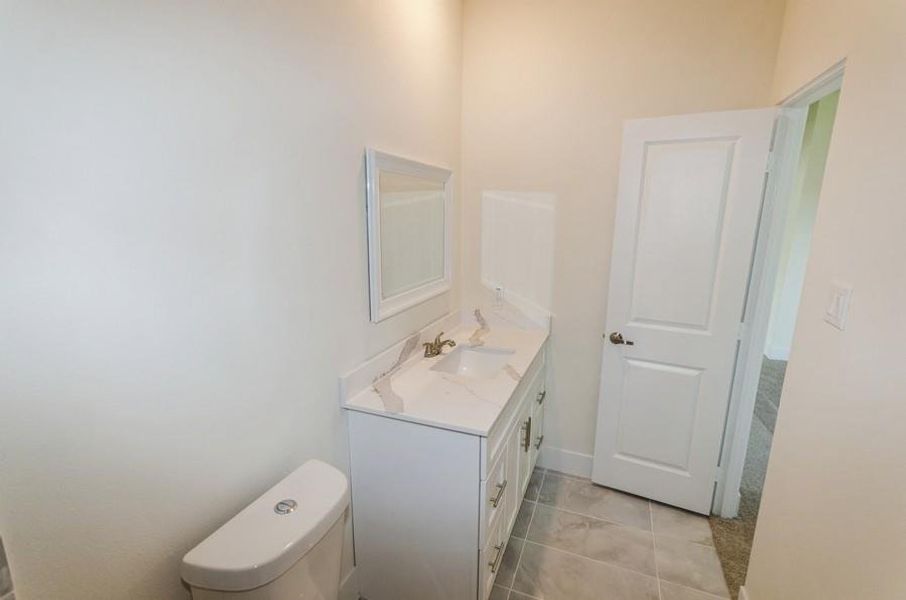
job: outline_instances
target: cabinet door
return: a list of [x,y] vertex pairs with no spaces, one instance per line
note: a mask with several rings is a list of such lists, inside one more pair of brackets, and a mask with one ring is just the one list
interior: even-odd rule
[[521,505],[522,495],[520,488],[519,457],[522,452],[520,423],[516,422],[510,429],[505,444],[505,450],[509,480],[505,495],[506,506],[504,515],[505,531],[509,532],[512,528]]
[[544,420],[544,404],[546,393],[543,389],[542,385],[533,393],[531,402],[532,406],[532,446],[530,450],[532,468],[536,464],[541,450],[544,438],[543,430]]
[[530,455],[530,469],[534,469],[542,446],[544,437],[543,433],[544,411],[542,409],[533,411],[532,422],[531,446],[529,451]]
[[533,426],[531,412],[531,404],[524,401],[519,411],[519,417],[518,480],[519,484],[520,498],[524,495],[530,478],[533,466],[532,461],[531,448],[532,434]]
[[485,524],[489,527],[498,517],[498,513],[507,514],[507,497],[510,486],[515,487],[514,470],[508,462],[507,449],[504,445],[490,470],[488,478],[483,484],[484,488],[482,496],[485,500],[484,512]]
[[[507,537],[507,533],[504,529],[504,519],[496,518],[489,529],[487,545],[480,554],[480,574],[482,585],[480,596],[481,600],[487,600],[490,594],[505,551]],[[498,517],[506,516],[499,513]]]

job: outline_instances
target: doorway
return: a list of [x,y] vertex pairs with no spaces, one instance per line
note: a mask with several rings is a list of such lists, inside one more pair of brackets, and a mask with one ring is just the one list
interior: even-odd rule
[[[683,515],[682,520],[698,519],[721,539],[701,550],[718,572],[722,567],[734,598],[744,581],[783,384],[843,71],[841,62],[781,105],[771,108],[636,119],[624,124],[596,430],[591,482],[704,516]],[[708,527],[710,514],[723,516]]]
[[668,116],[625,121],[608,295],[592,482],[704,515],[710,514],[740,336],[740,323],[745,304],[760,218],[775,123],[781,111],[777,107]]
[[784,198],[777,198],[777,207],[781,209],[768,226],[778,232],[763,253],[774,253],[771,257],[761,256],[768,263],[763,272],[758,309],[765,325],[760,344],[756,338],[748,362],[739,368],[746,370],[754,396],[750,414],[740,415],[738,426],[748,426],[744,456],[736,494],[724,494],[721,516],[711,516],[714,542],[732,597],[736,598],[740,586],[744,583],[776,424],[799,305],[820,191],[840,92],[838,78],[828,85],[820,87],[804,102],[800,101],[805,120],[795,154],[781,159],[790,162],[789,180]]

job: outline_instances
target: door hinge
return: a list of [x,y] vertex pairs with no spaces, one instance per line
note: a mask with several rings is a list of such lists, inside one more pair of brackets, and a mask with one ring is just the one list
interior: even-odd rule
[[740,322],[739,325],[737,335],[737,339],[739,340],[743,340],[747,332],[746,322]]
[[765,172],[769,174],[773,172],[775,163],[776,152],[772,149],[768,154],[765,170]]
[[722,466],[718,466],[715,471],[714,482],[718,484],[719,484],[722,479],[723,468]]

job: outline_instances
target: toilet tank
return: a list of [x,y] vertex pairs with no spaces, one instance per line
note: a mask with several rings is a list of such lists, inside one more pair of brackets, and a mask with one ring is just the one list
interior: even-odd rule
[[345,513],[350,502],[347,478],[333,466],[311,459],[274,486],[184,556],[181,572],[183,580],[190,586],[194,600],[335,600],[338,594]]

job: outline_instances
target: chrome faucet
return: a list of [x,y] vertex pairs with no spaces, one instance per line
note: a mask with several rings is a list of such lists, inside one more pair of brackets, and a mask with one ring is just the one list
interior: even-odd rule
[[456,344],[452,339],[442,340],[441,338],[444,332],[441,331],[437,336],[433,342],[422,343],[425,348],[424,355],[427,358],[439,356],[442,352],[444,346],[449,345],[451,348],[456,346]]

